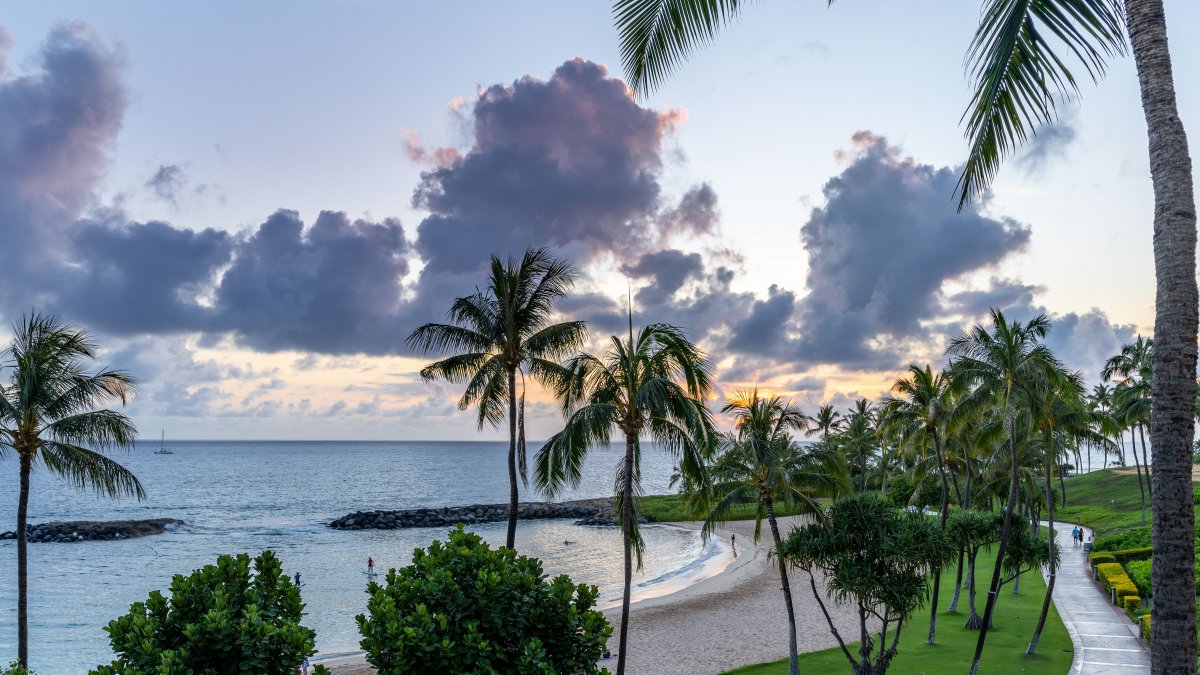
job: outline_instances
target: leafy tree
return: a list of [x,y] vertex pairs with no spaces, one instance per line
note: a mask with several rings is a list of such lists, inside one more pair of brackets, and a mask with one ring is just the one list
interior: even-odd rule
[[[1196,277],[1197,215],[1187,139],[1177,105],[1163,0],[983,0],[980,22],[967,54],[976,90],[965,114],[970,150],[960,182],[960,205],[986,191],[1001,163],[1042,126],[1056,120],[1058,103],[1078,95],[1078,81],[1072,70],[1077,62],[1094,81],[1105,75],[1107,59],[1126,54],[1126,29],[1136,65],[1148,135],[1149,164],[1155,200],[1153,245],[1156,277],[1154,334],[1159,346],[1154,359],[1151,442],[1159,498],[1153,500],[1153,525],[1162,544],[1155,554],[1158,584],[1152,622],[1153,673],[1196,672],[1196,609],[1194,599],[1194,550],[1170,533],[1195,529],[1190,466],[1200,298]],[[613,0],[624,68],[634,89],[647,94],[698,47],[707,44],[747,3],[737,0]]]
[[132,422],[119,412],[95,409],[109,401],[127,402],[137,386],[133,377],[120,370],[102,369],[94,373],[86,371],[87,362],[96,359],[98,348],[88,333],[52,317],[33,312],[16,325],[11,343],[0,355],[0,409],[0,457],[9,449],[15,451],[19,464],[19,498],[17,512],[18,664],[28,667],[28,596],[27,523],[31,470],[38,463],[79,489],[90,488],[108,497],[133,496],[142,500],[145,494],[135,475],[100,451],[133,447],[137,431]]
[[657,444],[678,457],[680,470],[696,485],[704,485],[704,449],[711,447],[714,433],[710,414],[704,402],[711,393],[711,364],[702,352],[676,327],[658,323],[640,329],[635,339],[631,317],[628,340],[612,335],[611,347],[602,359],[584,353],[570,360],[556,393],[567,420],[564,429],[553,435],[537,453],[536,485],[552,498],[567,485],[578,486],[582,464],[591,446],[610,443],[613,428],[620,430],[625,440],[625,456],[618,466],[616,479],[624,548],[624,586],[617,673],[624,675],[634,551],[640,569],[642,545],[636,514],[636,501],[640,491],[640,438],[647,432]]
[[[791,436],[791,432],[804,430],[808,419],[800,410],[777,396],[764,397],[756,389],[733,394],[721,412],[734,415],[736,432],[727,436],[708,472],[712,485],[712,505],[702,527],[702,534],[707,537],[717,523],[729,519],[732,508],[741,504],[756,505],[754,541],[759,542],[762,522],[766,517],[777,551],[782,541],[775,512],[776,503],[787,505],[800,504],[802,512],[821,514],[821,508],[814,498],[837,496],[845,491],[845,468],[840,457],[825,444],[799,446]],[[789,626],[789,674],[798,675],[798,667],[794,607],[786,566],[780,563],[779,570]]]
[[828,442],[831,433],[837,431],[842,427],[843,421],[841,416],[831,404],[819,406],[817,415],[811,419],[808,434],[820,432],[822,442]]
[[252,560],[247,554],[219,556],[215,565],[208,565],[188,576],[176,575],[171,582],[170,599],[153,590],[146,601],[133,603],[128,614],[111,621],[105,629],[118,660],[92,671],[93,675],[131,675],[203,673],[210,675],[233,675],[256,672],[265,675],[290,675],[301,661],[315,653],[315,631],[300,625],[304,609],[299,590],[282,570],[280,561],[269,549]]
[[[786,561],[808,572],[812,591],[855,675],[883,675],[895,655],[903,624],[927,601],[929,590],[927,575],[934,569],[945,564],[953,553],[953,546],[938,526],[920,514],[897,509],[877,493],[860,493],[836,501],[828,510],[828,520],[795,529],[779,549]],[[850,604],[855,607],[859,621],[860,643],[856,659],[837,629],[816,586],[813,570],[819,570],[825,575],[828,597],[840,605]],[[889,645],[888,630],[895,627]]]
[[[509,429],[508,473],[510,493],[506,546],[514,549],[519,499],[517,477],[526,480],[524,416],[524,373],[547,385],[561,372],[556,360],[580,348],[588,336],[584,321],[549,324],[555,302],[563,298],[574,284],[577,273],[568,261],[554,258],[546,248],[527,250],[520,262],[492,257],[487,289],[455,300],[448,313],[450,324],[423,324],[407,337],[406,344],[420,352],[456,353],[421,369],[425,381],[440,379],[468,385],[458,404],[460,411],[476,405],[478,427],[498,427],[505,418],[505,402]],[[517,375],[523,380],[518,397]]]
[[434,541],[428,549],[416,549],[410,566],[389,570],[384,584],[368,583],[368,614],[356,617],[369,663],[382,675],[421,673],[486,673],[591,674],[608,672],[596,666],[612,630],[604,616],[594,609],[597,593],[596,586],[574,585],[565,574],[548,581],[539,559],[521,556],[509,548],[491,549],[478,535],[465,531],[461,524],[449,532],[448,542]]
[[956,509],[950,514],[946,530],[947,536],[955,545],[965,551],[967,576],[969,616],[964,628],[971,629],[979,629],[983,621],[977,612],[975,600],[976,594],[976,585],[975,564],[979,551],[990,544],[999,536],[1002,523],[1002,515],[998,513],[966,509]]

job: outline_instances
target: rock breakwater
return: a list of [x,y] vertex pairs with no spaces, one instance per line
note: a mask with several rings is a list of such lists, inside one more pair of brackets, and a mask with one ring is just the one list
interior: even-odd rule
[[[181,520],[165,518],[159,519],[116,521],[85,521],[55,522],[31,525],[27,526],[27,541],[37,543],[53,542],[60,543],[105,540],[118,540],[160,534],[164,532],[168,526],[184,524]],[[0,540],[16,538],[16,532],[2,532],[0,536]]]
[[[327,524],[329,528],[357,530],[366,529],[393,529],[419,527],[451,527],[461,522],[465,524],[506,521],[508,517],[508,505],[504,504],[476,505],[418,509],[361,511],[345,515]],[[546,502],[520,503],[518,507],[518,518],[526,520],[535,519],[576,519],[576,525],[615,525],[613,500],[609,498],[552,503]]]

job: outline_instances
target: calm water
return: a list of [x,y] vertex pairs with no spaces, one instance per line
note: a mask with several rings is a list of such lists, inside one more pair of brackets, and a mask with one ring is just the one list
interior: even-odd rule
[[[505,442],[167,442],[172,455],[155,455],[157,440],[117,458],[139,476],[148,494],[147,501],[112,501],[74,490],[45,471],[34,471],[29,522],[173,517],[188,523],[163,535],[124,541],[29,545],[31,665],[42,674],[78,673],[113,659],[102,626],[155,589],[167,589],[171,577],[213,562],[218,554],[276,550],[288,574],[301,572],[308,615],[305,624],[317,631],[317,646],[324,655],[357,650],[358,635],[353,616],[365,610],[365,560],[370,554],[381,569],[407,564],[413,549],[445,535],[444,529],[336,531],[323,524],[350,511],[507,502]],[[620,602],[621,541],[618,529],[575,526],[568,521],[529,521],[519,524],[517,546],[521,553],[542,558],[548,574],[568,573],[575,581],[599,585],[602,603]],[[645,587],[691,569],[716,551],[714,543],[702,544],[696,533],[666,526],[644,527],[647,540],[645,571],[634,579]],[[16,545],[4,540],[0,550],[0,664],[16,658]],[[562,499],[611,496],[614,468],[623,447],[597,450],[588,460],[582,485]],[[15,529],[18,466],[12,457],[0,461],[0,531]],[[647,493],[666,493],[672,462],[664,453],[652,451],[643,454],[643,478]],[[504,542],[504,522],[472,528],[495,546]],[[522,500],[541,497],[522,491]]]

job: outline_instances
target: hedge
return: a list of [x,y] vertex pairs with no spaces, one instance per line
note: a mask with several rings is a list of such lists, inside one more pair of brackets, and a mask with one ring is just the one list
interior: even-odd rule
[[1130,580],[1123,567],[1118,563],[1102,563],[1096,567],[1102,584],[1106,590],[1113,591],[1117,603],[1121,604],[1126,596],[1138,596],[1138,590],[1135,584]]
[[1139,608],[1141,604],[1141,598],[1136,595],[1126,595],[1123,600],[1123,604],[1124,609],[1128,614]]
[[1152,597],[1151,569],[1152,560],[1143,560],[1141,561],[1135,561],[1125,564],[1127,574],[1137,587],[1142,597]]
[[1148,642],[1151,640],[1151,614],[1146,614],[1139,618],[1139,625],[1142,637]]
[[1117,562],[1115,556],[1109,552],[1103,552],[1097,553],[1090,554],[1089,558],[1091,566],[1095,567],[1101,564],[1108,563],[1113,563]]
[[1116,562],[1124,564],[1130,562],[1149,560],[1152,556],[1152,547],[1142,547],[1140,548],[1127,549],[1112,552],[1113,557],[1115,558]]

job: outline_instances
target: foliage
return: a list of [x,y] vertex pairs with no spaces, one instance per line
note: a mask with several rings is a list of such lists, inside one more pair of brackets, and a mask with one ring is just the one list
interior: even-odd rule
[[1137,609],[1141,606],[1141,597],[1134,595],[1128,595],[1123,598],[1123,609],[1128,613],[1130,613]]
[[478,535],[465,531],[460,523],[445,543],[436,540],[427,550],[416,549],[410,566],[388,572],[384,585],[368,583],[368,614],[356,617],[368,661],[382,675],[409,673],[602,673],[596,664],[612,631],[604,616],[594,609],[597,587],[573,584],[565,574],[547,582],[540,560],[523,556],[508,548],[491,549]]
[[900,508],[908,507],[909,501],[917,487],[907,473],[897,473],[888,477],[888,484],[886,496],[893,506]]
[[1093,544],[1092,550],[1097,552],[1102,551],[1113,551],[1147,547],[1151,547],[1151,526],[1136,528],[1108,536],[1096,538]]
[[1144,639],[1148,642],[1151,640],[1151,614],[1143,614],[1139,619],[1139,625],[1141,636]]
[[134,603],[127,614],[111,621],[105,629],[118,660],[92,671],[94,675],[140,675],[144,673],[204,673],[215,675],[253,672],[268,675],[290,675],[303,659],[315,653],[315,632],[300,624],[304,608],[299,591],[283,571],[279,560],[269,549],[252,560],[247,554],[220,556],[215,565],[208,565],[188,576],[176,575],[172,580],[169,599],[157,591],[151,592],[147,601]]
[[[896,652],[903,622],[925,603],[929,592],[927,573],[948,561],[953,552],[953,546],[937,524],[918,514],[897,509],[876,493],[862,493],[835,501],[828,510],[828,520],[796,529],[780,547],[780,554],[787,562],[808,571],[815,599],[825,612],[825,606],[812,581],[814,570],[820,570],[826,578],[827,596],[840,605],[850,604],[857,608],[861,634],[870,634],[877,621],[881,634],[877,650],[873,639],[859,645],[857,661],[848,650],[827,611],[826,618],[846,657],[855,669],[867,664],[877,673],[884,673]],[[889,627],[895,628],[889,645],[886,637]]]
[[1152,560],[1131,561],[1124,565],[1127,574],[1138,590],[1141,597],[1152,597],[1151,571]]
[[[997,626],[989,637],[987,650],[991,658],[983,662],[979,675],[1062,675],[1069,672],[1073,656],[1072,642],[1053,604],[1036,655],[1025,655],[1028,641],[1037,621],[1045,585],[1041,573],[1027,573],[1022,577],[1020,594],[1003,593],[995,611]],[[939,625],[937,646],[924,645],[925,631],[905,631],[900,641],[898,653],[887,671],[888,675],[926,675],[946,673],[962,673],[970,662],[979,631],[963,628],[961,613],[945,611],[950,598],[945,595],[939,607]],[[817,674],[847,672],[846,659],[840,647],[799,654],[801,673]],[[776,662],[747,666],[730,671],[730,675],[787,675],[788,669],[787,658]],[[990,551],[982,550],[976,563],[976,574],[984,579],[990,574],[997,550],[994,545]],[[857,644],[849,644],[850,651],[857,651]]]
[[[648,495],[640,497],[638,503],[638,512],[641,517],[650,522],[678,522],[703,520],[706,514],[702,509],[697,511],[685,495],[675,494],[673,495]],[[754,520],[757,515],[757,506],[753,504],[737,504],[730,508],[728,520]],[[793,503],[791,504],[777,504],[775,510],[778,517],[801,515],[809,509],[807,504]],[[817,501],[823,503],[828,500],[818,499]]]
[[1117,603],[1122,603],[1125,596],[1137,596],[1139,591],[1137,587],[1127,574],[1124,568],[1118,563],[1103,563],[1095,567],[1101,583],[1105,590],[1113,591]]
[[1116,562],[1124,564],[1131,562],[1151,559],[1153,550],[1150,546],[1137,548],[1120,550],[1111,552]]
[[7,667],[0,668],[0,675],[36,675],[36,673],[26,668],[16,661],[10,663]]
[[1103,552],[1099,553],[1094,553],[1089,556],[1089,562],[1092,567],[1106,563],[1113,563],[1117,562],[1115,556],[1110,552]]

